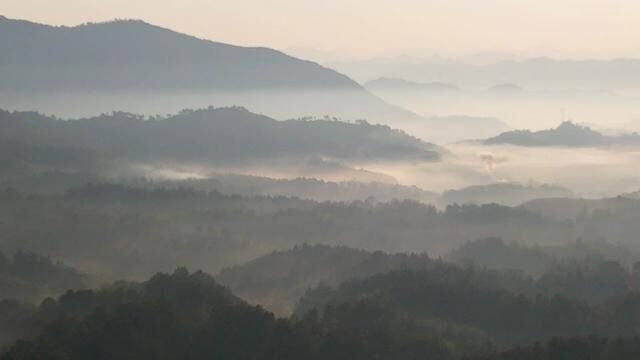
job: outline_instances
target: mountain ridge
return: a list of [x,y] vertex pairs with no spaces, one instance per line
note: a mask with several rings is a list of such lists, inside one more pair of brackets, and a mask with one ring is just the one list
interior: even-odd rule
[[100,23],[91,23],[70,27],[63,26],[57,27],[27,21],[4,18],[0,22],[0,47],[4,49],[0,56],[0,107],[15,110],[35,110],[67,117],[88,116],[87,104],[92,103],[91,111],[107,112],[117,110],[149,114],[175,113],[182,108],[201,108],[214,104],[218,106],[243,106],[279,119],[309,116],[333,116],[352,120],[365,119],[388,124],[421,119],[419,115],[383,101],[346,75],[313,62],[296,58],[274,49],[263,47],[244,47],[203,39],[137,20],[122,20]]

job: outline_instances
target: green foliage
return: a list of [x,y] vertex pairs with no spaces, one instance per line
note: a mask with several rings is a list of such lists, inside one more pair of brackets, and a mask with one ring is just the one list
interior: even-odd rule
[[415,359],[433,355],[445,360],[453,358],[453,351],[440,339],[425,332],[423,328],[408,319],[398,318],[376,307],[359,304],[328,309],[321,314],[313,313],[298,321],[279,319],[259,308],[248,305],[233,296],[204,273],[189,273],[181,268],[171,275],[159,274],[142,284],[123,284],[97,291],[69,292],[56,301],[52,300],[43,303],[38,313],[38,322],[45,324],[35,336],[19,341],[4,354],[2,360],[21,359],[117,359],[207,359],[317,359]]
[[329,305],[363,301],[376,304],[392,312],[417,319],[441,321],[455,325],[470,326],[483,332],[499,344],[506,345],[520,344],[543,339],[553,336],[584,336],[592,334],[607,336],[640,336],[640,296],[636,293],[623,293],[603,303],[591,306],[584,302],[560,296],[527,295],[481,282],[487,278],[470,270],[441,267],[436,267],[427,271],[399,271],[374,276],[366,279],[347,282],[335,288],[319,287],[308,292],[301,300],[297,309],[297,314],[303,314],[314,309],[321,309]]

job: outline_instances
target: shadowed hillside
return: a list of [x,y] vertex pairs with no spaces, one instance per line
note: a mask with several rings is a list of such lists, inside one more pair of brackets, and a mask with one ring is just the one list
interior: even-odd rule
[[148,114],[170,113],[185,107],[202,107],[214,104],[229,106],[240,105],[280,118],[329,115],[353,119],[368,119],[390,123],[397,119],[414,120],[419,116],[388,104],[368,92],[357,83],[346,76],[312,62],[294,58],[273,49],[240,47],[201,39],[135,20],[90,23],[74,27],[56,27],[0,17],[0,93],[3,93],[0,106],[16,110],[25,109],[36,110],[67,116],[88,116],[84,109],[88,102],[92,104],[89,108],[103,112],[117,110],[141,112]]

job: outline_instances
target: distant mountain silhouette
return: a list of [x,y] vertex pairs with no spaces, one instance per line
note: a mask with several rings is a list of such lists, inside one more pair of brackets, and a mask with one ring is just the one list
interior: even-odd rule
[[398,77],[418,81],[437,81],[454,83],[462,87],[482,87],[486,88],[501,83],[515,83],[525,88],[536,89],[553,89],[557,90],[577,88],[582,89],[599,89],[636,88],[640,86],[640,81],[637,76],[629,76],[640,72],[640,59],[586,60],[564,60],[548,58],[534,58],[520,61],[503,61],[486,65],[472,65],[454,62],[426,62],[398,66],[393,69],[387,69],[378,76]]
[[635,133],[621,136],[606,136],[588,127],[582,126],[568,121],[561,124],[557,127],[558,128],[533,132],[529,130],[517,130],[503,133],[497,136],[484,141],[485,144],[508,144],[522,146],[562,146],[575,147],[596,146],[619,145],[640,145],[640,135]]
[[[42,95],[42,93],[56,95],[71,93],[78,95],[84,92],[160,92],[164,94],[218,93],[218,96],[206,98],[206,103],[188,103],[182,98],[180,107],[205,107],[213,104],[229,106],[240,105],[281,118],[330,115],[353,119],[370,119],[379,120],[391,118],[416,119],[417,115],[390,105],[370,94],[357,83],[346,76],[312,62],[297,59],[272,49],[240,47],[201,39],[135,20],[128,20],[82,25],[74,27],[56,27],[0,17],[0,91]],[[59,113],[66,116],[62,111],[79,106],[85,99],[64,99]],[[149,114],[174,112],[179,109],[167,109],[159,105],[156,109],[148,109]],[[133,110],[121,100],[108,110]],[[34,106],[29,109],[51,111]],[[165,99],[156,102],[169,102]]]
[[0,56],[0,67],[2,71],[2,89],[48,90],[73,89],[110,90],[133,89],[189,89],[242,90],[292,88],[319,88],[360,89],[359,85],[345,76],[311,62],[295,59],[275,50],[264,48],[246,48],[208,41],[181,34],[139,21],[117,21],[73,27],[54,27],[23,21],[1,18],[0,23],[0,44],[3,50]]
[[506,84],[498,84],[493,86],[488,89],[489,92],[496,93],[508,94],[511,93],[520,93],[524,91],[521,87],[516,84],[508,83],[504,83]]
[[438,82],[425,83],[412,81],[396,78],[387,78],[385,77],[370,81],[364,84],[365,88],[373,90],[380,89],[388,90],[409,91],[439,92],[445,92],[460,91],[460,89],[454,85]]

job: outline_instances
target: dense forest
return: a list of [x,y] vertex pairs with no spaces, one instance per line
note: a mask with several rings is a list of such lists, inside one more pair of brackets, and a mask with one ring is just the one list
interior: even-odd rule
[[[416,359],[421,358],[458,359],[585,359],[630,358],[637,347],[636,340],[614,340],[621,338],[636,339],[638,335],[637,311],[640,307],[640,295],[632,292],[592,305],[564,296],[532,296],[493,287],[494,281],[483,274],[451,265],[440,264],[423,270],[401,270],[345,282],[335,288],[324,286],[311,290],[302,298],[293,317],[279,318],[257,306],[249,305],[206,274],[179,269],[171,274],[157,274],[145,282],[116,282],[95,290],[69,291],[57,298],[48,298],[36,307],[5,300],[0,303],[1,332],[6,350],[1,359],[42,359],[127,358],[198,359],[215,357],[241,359]],[[552,337],[561,337],[542,343]]]
[[341,246],[337,247],[322,245],[310,246],[305,244],[286,251],[276,251],[245,264],[223,269],[216,278],[223,284],[229,287],[234,293],[251,302],[259,304],[279,315],[290,315],[293,311],[296,303],[306,290],[319,284],[336,285],[344,281],[402,268],[415,268],[426,269],[434,266],[434,261],[425,254],[421,255],[374,253]]
[[[575,252],[562,258],[549,255],[554,249],[527,248],[512,244],[505,244],[501,239],[484,239],[464,246],[444,259],[434,259],[425,254],[391,254],[380,252],[370,252],[343,247],[317,246],[302,245],[287,251],[277,251],[244,264],[224,269],[217,277],[218,281],[229,287],[233,292],[252,303],[259,304],[279,315],[290,315],[298,300],[308,288],[316,286],[337,286],[346,281],[361,279],[390,271],[417,270],[431,271],[451,277],[463,273],[476,283],[488,288],[500,289],[530,296],[564,296],[595,304],[630,291],[640,290],[640,263],[625,265],[594,249],[587,253]],[[495,252],[496,261],[490,264],[485,261]]]
[[381,358],[412,359],[429,355],[444,359],[454,359],[455,350],[449,349],[443,340],[425,331],[423,326],[388,314],[376,308],[357,304],[311,313],[298,320],[279,319],[258,307],[250,306],[219,285],[210,277],[202,273],[189,273],[182,268],[170,275],[160,273],[144,283],[118,283],[98,291],[87,290],[68,293],[56,300],[49,299],[27,317],[34,325],[29,336],[10,347],[1,359],[113,359],[117,358],[138,359],[200,359],[207,358],[244,359],[360,359]]
[[17,299],[24,301],[39,301],[48,296],[57,295],[69,289],[81,289],[88,285],[89,279],[83,274],[72,268],[67,266],[60,262],[54,262],[50,258],[40,256],[34,253],[27,253],[19,251],[10,257],[0,251],[0,297]]
[[[35,195],[8,189],[0,194],[1,249],[7,254],[0,257],[3,290],[0,305],[0,342],[7,347],[6,359],[39,358],[84,358],[88,354],[105,353],[104,357],[148,358],[148,354],[163,354],[164,358],[200,358],[209,353],[228,354],[234,358],[384,358],[414,359],[437,353],[443,359],[508,356],[514,352],[540,352],[527,345],[556,336],[566,338],[600,336],[609,339],[639,336],[636,312],[640,305],[640,264],[632,247],[610,244],[602,238],[620,239],[618,211],[626,211],[626,222],[635,220],[632,206],[604,206],[605,200],[573,217],[546,213],[542,206],[454,205],[442,210],[412,201],[332,203],[283,197],[226,195],[189,188],[95,184],[71,189],[62,195]],[[216,274],[215,278],[182,270],[170,275],[157,275],[147,282],[103,282],[110,279],[144,279],[159,270],[169,271],[184,264]],[[254,344],[253,351],[238,349],[231,344]],[[64,260],[67,265],[22,249]],[[166,322],[183,325],[159,331]],[[612,341],[605,351],[619,351]],[[80,290],[99,283],[97,290]]]
[[374,1],[214,1],[0,0],[0,245],[0,360],[640,360],[640,90],[640,58],[635,59],[640,5],[592,0],[588,4],[547,2],[378,0]]
[[3,200],[0,204],[0,229],[4,235],[0,243],[1,248],[11,252],[26,248],[62,259],[79,268],[108,274],[148,276],[158,270],[169,270],[185,263],[214,273],[222,267],[244,262],[278,249],[282,250],[305,243],[314,244],[343,245],[371,250],[424,252],[442,254],[464,243],[478,238],[495,236],[523,243],[558,243],[581,236],[581,228],[571,221],[556,221],[525,209],[488,205],[451,206],[444,210],[410,201],[383,203],[366,202],[340,203],[320,203],[292,198],[266,197],[247,198],[185,189],[161,189],[149,190],[118,185],[92,185],[70,190],[65,195],[35,196],[8,191],[0,194]]
[[355,302],[375,304],[391,312],[417,320],[436,324],[443,329],[462,328],[482,336],[501,346],[509,346],[543,340],[553,336],[568,337],[598,335],[616,337],[638,337],[638,321],[636,313],[640,304],[640,296],[635,292],[625,292],[594,305],[590,305],[577,299],[559,295],[529,295],[497,288],[492,284],[483,284],[472,271],[452,271],[445,268],[440,268],[426,271],[405,270],[376,275],[362,280],[347,281],[336,288],[321,286],[309,291],[300,301],[295,312],[299,315],[315,309]]
[[148,189],[106,184],[75,188],[62,195],[30,195],[9,190],[0,193],[0,226],[3,236],[0,240],[0,249],[10,253],[26,249],[62,260],[84,271],[108,274],[118,278],[122,276],[147,277],[159,270],[168,271],[185,263],[214,273],[224,267],[241,263],[269,253],[274,250],[286,250],[296,245],[309,244],[342,245],[371,251],[404,252],[426,252],[434,256],[443,256],[462,245],[478,239],[495,237],[526,246],[559,246],[557,251],[568,253],[581,251],[587,256],[590,251],[565,247],[580,238],[582,244],[597,244],[609,239],[628,249],[622,250],[613,246],[596,251],[607,251],[615,260],[632,266],[632,252],[640,217],[637,206],[586,212],[575,218],[560,219],[523,207],[507,207],[495,205],[452,205],[443,210],[411,201],[334,203],[323,203],[286,197],[244,197],[185,189]]
[[[604,351],[628,351],[612,339],[640,336],[636,313],[640,307],[640,256],[633,245],[640,207],[633,197],[589,201],[570,199],[536,200],[517,207],[495,205],[451,205],[441,209],[414,201],[385,201],[321,202],[293,197],[228,195],[207,190],[206,181],[150,182],[144,179],[122,183],[94,183],[47,195],[7,189],[0,193],[0,278],[0,344],[6,348],[4,359],[43,358],[85,358],[90,354],[104,354],[104,358],[191,358],[196,359],[215,354],[224,357],[258,359],[308,358],[313,359],[417,359],[437,354],[440,359],[485,358],[557,351],[556,342],[545,343],[555,336],[577,348],[596,345]],[[160,271],[169,272],[185,264],[213,275],[178,270],[172,275],[153,275]]]

